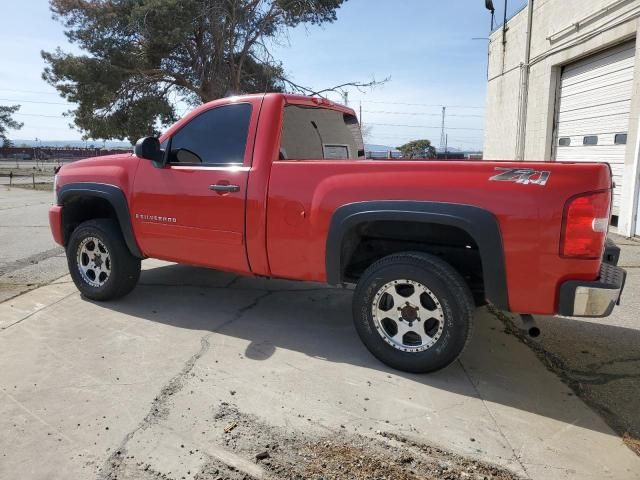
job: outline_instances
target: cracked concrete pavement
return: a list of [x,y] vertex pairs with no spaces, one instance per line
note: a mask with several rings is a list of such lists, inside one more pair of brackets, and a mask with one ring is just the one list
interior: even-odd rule
[[49,230],[47,211],[52,201],[52,193],[0,186],[0,243],[3,252],[0,258],[0,302],[8,299],[21,293],[48,283],[64,274],[66,270],[66,262],[63,249],[54,243]]
[[[627,279],[621,302],[610,317],[599,319],[580,319],[557,317],[536,317],[541,334],[537,339],[524,338],[517,331],[512,330],[536,351],[540,359],[562,378],[569,386],[606,419],[610,426],[626,438],[628,445],[640,455],[640,318],[638,314],[640,306],[640,240],[611,235],[612,239],[622,248],[619,264],[627,270]],[[511,316],[513,327],[518,322]]]
[[[478,309],[474,339],[460,360],[445,370],[429,375],[413,375],[391,370],[374,359],[359,341],[351,320],[351,291],[285,281],[243,278],[224,273],[152,260],[144,261],[141,283],[131,295],[117,302],[95,303],[82,299],[67,275],[0,304],[0,478],[216,478],[212,463],[255,478],[276,478],[243,449],[233,449],[216,416],[224,404],[295,439],[302,435],[322,437],[361,435],[372,440],[396,436],[502,466],[527,479],[640,479],[640,460],[596,412],[575,395],[571,383],[553,373],[487,309]],[[17,272],[31,265],[29,257],[53,249],[48,230],[32,229],[31,247],[11,246],[0,267]],[[610,337],[619,344],[601,344],[574,324],[573,336],[583,343],[578,347],[600,355],[593,362],[618,359],[611,353],[632,349],[632,338]],[[47,202],[42,195],[21,198],[41,221]],[[262,437],[246,422],[236,432],[233,442]],[[3,246],[16,235],[3,227],[1,235]],[[4,202],[0,217],[12,210],[13,200]],[[565,344],[560,353],[570,356],[574,348]],[[627,384],[630,394],[637,393],[637,385]],[[13,219],[29,226],[25,218],[14,215]]]

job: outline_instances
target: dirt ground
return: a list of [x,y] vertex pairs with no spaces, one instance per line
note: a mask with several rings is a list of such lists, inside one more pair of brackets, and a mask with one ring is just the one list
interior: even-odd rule
[[[340,432],[320,436],[300,431],[291,431],[269,425],[254,415],[243,414],[233,404],[223,402],[212,408],[210,418],[206,420],[220,438],[224,448],[233,454],[225,453],[221,459],[196,449],[190,449],[188,454],[202,457],[205,462],[198,472],[187,472],[197,480],[299,479],[352,480],[384,479],[403,480],[456,480],[461,479],[484,480],[514,480],[522,478],[507,470],[484,462],[464,457],[430,445],[418,443],[393,433],[377,431],[374,438]],[[125,444],[113,453],[99,472],[99,478],[108,479],[125,478],[170,478],[170,476],[153,470],[151,464],[128,453]],[[162,415],[161,411],[154,408],[149,415]]]

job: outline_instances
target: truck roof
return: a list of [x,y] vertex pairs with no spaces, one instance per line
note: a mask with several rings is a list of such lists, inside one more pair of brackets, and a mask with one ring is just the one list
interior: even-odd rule
[[216,106],[220,106],[232,103],[240,103],[258,99],[279,97],[283,99],[285,104],[292,104],[331,109],[355,116],[354,110],[346,106],[334,102],[323,97],[315,96],[309,96],[275,92],[251,94],[236,95],[220,98],[203,104],[196,107],[175,123],[168,128],[160,137],[161,142],[169,136],[183,125],[199,114],[203,111]]
[[284,99],[285,103],[303,104],[311,106],[315,106],[333,109],[345,112],[343,113],[355,114],[354,110],[344,105],[332,101],[326,98],[319,96],[311,96],[277,92],[266,92],[268,93],[248,94],[237,95],[225,97],[208,102],[197,108],[201,109],[204,105],[208,105],[213,103],[220,104],[227,103],[224,101],[230,101],[234,102],[258,98],[276,97],[280,97]]

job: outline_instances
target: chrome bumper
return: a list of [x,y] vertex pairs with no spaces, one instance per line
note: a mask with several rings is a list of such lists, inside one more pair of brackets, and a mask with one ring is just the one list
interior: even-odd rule
[[602,263],[598,280],[592,282],[578,281],[567,281],[561,285],[560,292],[558,314],[567,316],[582,317],[605,317],[610,315],[615,305],[619,304],[620,298],[626,279],[626,271],[620,267],[606,263]]

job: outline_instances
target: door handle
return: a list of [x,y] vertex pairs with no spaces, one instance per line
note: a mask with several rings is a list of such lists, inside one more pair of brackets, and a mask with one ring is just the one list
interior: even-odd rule
[[221,194],[226,193],[236,192],[240,191],[240,186],[236,185],[228,184],[215,184],[208,187],[211,190]]

